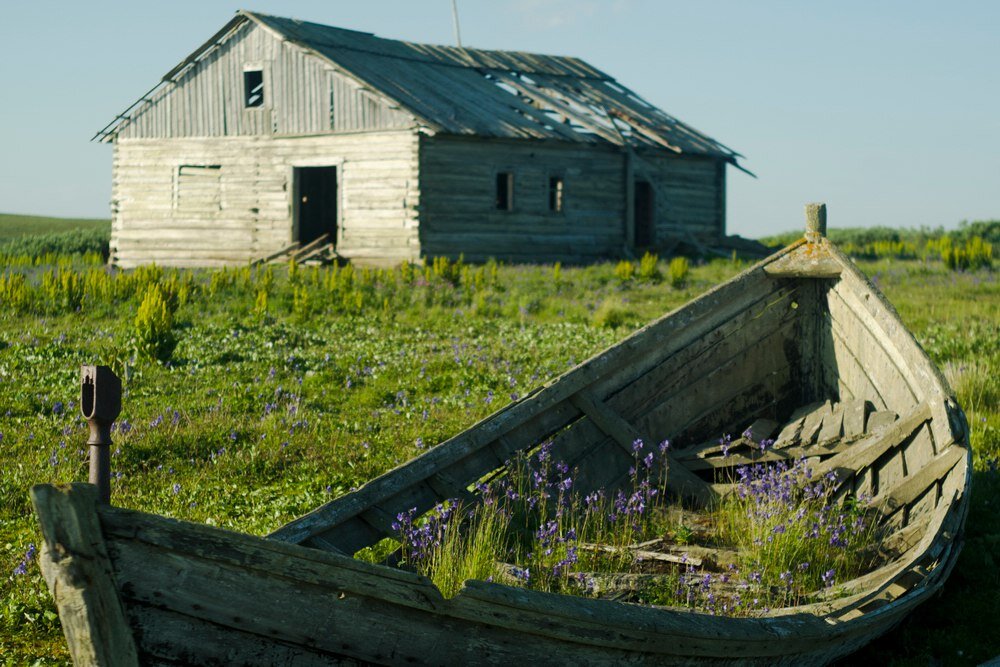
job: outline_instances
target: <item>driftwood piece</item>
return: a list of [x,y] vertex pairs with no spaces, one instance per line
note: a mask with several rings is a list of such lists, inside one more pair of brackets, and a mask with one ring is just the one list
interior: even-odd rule
[[41,525],[44,542],[41,550],[40,565],[62,619],[63,630],[74,662],[79,665],[139,665],[138,656],[133,638],[115,582],[114,576],[97,515],[97,488],[88,484],[73,484],[67,487],[40,485],[31,488],[31,498]]
[[580,543],[578,548],[588,551],[611,553],[627,553],[638,561],[659,561],[677,564],[690,564],[697,567],[702,564],[700,559],[694,558],[667,552],[661,552],[640,548],[636,544],[623,547],[608,545],[588,543]]

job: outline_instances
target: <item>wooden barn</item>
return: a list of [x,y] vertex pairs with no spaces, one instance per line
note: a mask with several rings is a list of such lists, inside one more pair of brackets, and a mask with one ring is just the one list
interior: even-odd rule
[[668,251],[680,242],[719,246],[726,238],[726,167],[740,155],[648,103],[609,76],[576,58],[409,43],[298,20],[242,11],[94,137],[113,144],[112,261],[126,267],[152,262],[162,265],[199,266],[241,263],[273,255],[294,245],[331,245],[326,249],[352,261],[387,264],[442,255],[478,260],[583,262],[653,249]]

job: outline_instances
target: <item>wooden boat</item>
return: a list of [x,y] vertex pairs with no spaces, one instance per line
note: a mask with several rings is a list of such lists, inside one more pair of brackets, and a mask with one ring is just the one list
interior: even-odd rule
[[[31,491],[44,536],[42,567],[58,606],[71,652],[77,664],[329,664],[333,662],[451,664],[545,664],[668,663],[823,664],[850,653],[886,631],[941,588],[960,551],[971,471],[966,421],[943,378],[876,288],[823,236],[825,211],[813,207],[807,236],[422,455],[263,538],[99,504],[92,485],[37,486]],[[714,470],[734,464],[702,443],[765,422],[782,424],[778,447],[799,448],[852,489],[874,494],[898,551],[882,567],[845,584],[846,596],[739,618],[534,591],[485,581],[468,581],[459,595],[446,600],[429,580],[410,571],[358,561],[350,555],[392,534],[395,515],[415,506],[422,513],[446,498],[471,496],[472,485],[516,453],[551,438],[553,454],[577,466],[577,485],[596,488],[613,482],[631,462],[630,445],[638,437],[670,437],[676,446],[669,462],[669,487],[695,502],[708,503],[725,488],[712,484]]]

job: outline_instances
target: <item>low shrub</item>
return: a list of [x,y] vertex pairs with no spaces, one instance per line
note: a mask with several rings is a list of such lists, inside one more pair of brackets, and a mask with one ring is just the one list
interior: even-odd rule
[[169,360],[177,343],[176,337],[173,331],[173,313],[158,284],[154,284],[148,288],[139,306],[133,326],[134,342],[137,354],[142,358],[164,362]]
[[621,260],[616,265],[614,269],[614,275],[621,283],[625,283],[633,279],[636,273],[636,267],[634,263],[628,260]]
[[658,255],[646,252],[641,259],[639,264],[638,275],[639,279],[648,282],[657,282],[662,279],[662,275],[659,269],[659,259]]
[[682,256],[672,258],[668,266],[668,275],[671,286],[677,288],[682,286],[686,283],[688,276],[690,267],[688,259]]

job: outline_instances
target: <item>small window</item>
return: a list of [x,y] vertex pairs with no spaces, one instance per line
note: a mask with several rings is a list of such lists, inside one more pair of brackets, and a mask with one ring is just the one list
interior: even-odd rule
[[221,165],[180,165],[177,174],[175,200],[177,209],[183,211],[191,211],[206,212],[221,210]]
[[264,100],[263,71],[258,69],[244,71],[244,91],[245,107],[250,108],[263,106]]
[[513,209],[514,174],[511,172],[498,172],[496,178],[496,200],[495,205],[497,210],[510,211]]
[[563,211],[564,201],[564,178],[561,176],[550,176],[548,187],[548,205],[549,211],[558,213]]

